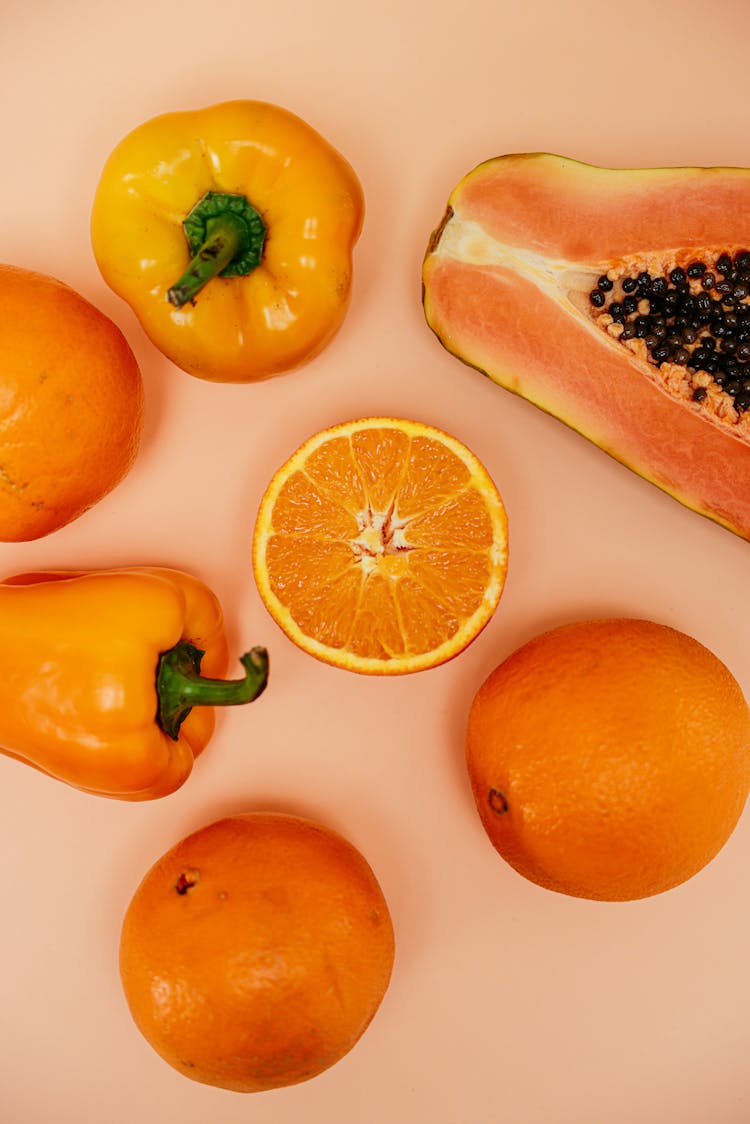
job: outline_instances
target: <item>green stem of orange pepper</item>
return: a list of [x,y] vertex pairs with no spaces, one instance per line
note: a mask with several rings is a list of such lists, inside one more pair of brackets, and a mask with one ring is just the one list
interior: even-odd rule
[[266,648],[256,646],[239,658],[246,672],[242,679],[232,680],[211,679],[200,675],[201,660],[205,653],[187,641],[182,641],[160,656],[157,672],[158,723],[169,736],[176,740],[182,723],[194,706],[214,706],[239,705],[252,701],[260,695],[267,684],[269,662]]
[[216,276],[231,277],[247,275],[261,262],[267,227],[260,215],[244,195],[208,192],[195,205],[182,224],[191,258],[188,268],[167,293],[167,299],[178,308],[193,301],[206,284]]

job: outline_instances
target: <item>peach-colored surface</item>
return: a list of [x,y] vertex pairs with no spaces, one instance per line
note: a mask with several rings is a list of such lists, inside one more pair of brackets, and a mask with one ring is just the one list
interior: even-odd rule
[[[3,108],[0,259],[55,274],[78,289],[123,327],[142,365],[147,393],[146,443],[131,476],[94,510],[43,541],[0,547],[0,570],[156,563],[189,567],[213,586],[224,604],[234,653],[261,642],[271,651],[271,685],[256,705],[220,715],[216,736],[184,789],[159,802],[134,806],[84,795],[1,758],[0,1119],[5,1124],[235,1124],[706,1124],[745,1124],[749,1119],[750,809],[721,855],[692,881],[660,897],[625,905],[572,900],[528,884],[493,853],[474,810],[462,760],[464,723],[474,690],[499,659],[542,628],[590,615],[641,615],[683,629],[716,652],[750,694],[750,545],[682,507],[555,421],[451,359],[426,329],[420,303],[420,264],[428,236],[457,180],[479,161],[503,151],[553,150],[602,165],[750,164],[746,65],[750,10],[742,0],[639,0],[615,6],[587,0],[342,3],[332,0],[202,3],[5,0],[0,5],[0,92]],[[375,1020],[349,1056],[310,1083],[250,1098],[198,1085],[173,1072],[150,1050],[131,1022],[118,982],[117,943],[123,911],[145,868],[179,837],[227,812],[278,808],[315,817],[349,837],[373,866],[391,907],[398,945],[392,985]],[[318,359],[298,372],[255,387],[203,384],[164,361],[98,275],[88,241],[89,208],[101,166],[119,137],[149,116],[235,97],[274,100],[305,117],[349,157],[368,199],[351,308],[341,333]],[[394,680],[360,678],[323,665],[293,647],[264,612],[250,573],[250,540],[258,500],[272,472],[312,431],[365,413],[411,416],[450,430],[481,458],[502,491],[510,519],[511,561],[505,594],[490,626],[457,660],[433,671]],[[750,240],[750,217],[737,215],[737,234]]]

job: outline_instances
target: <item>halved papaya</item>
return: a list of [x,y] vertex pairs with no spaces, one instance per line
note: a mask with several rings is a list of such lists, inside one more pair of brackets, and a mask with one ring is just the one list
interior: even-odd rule
[[423,265],[424,310],[428,324],[449,352],[580,432],[606,452],[689,507],[750,540],[750,168],[605,169],[547,153],[499,156],[476,167],[451,193],[445,215],[431,237]]

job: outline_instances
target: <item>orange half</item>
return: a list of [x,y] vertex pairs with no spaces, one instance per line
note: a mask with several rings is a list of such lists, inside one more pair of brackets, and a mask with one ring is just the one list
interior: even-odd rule
[[275,474],[262,499],[254,532],[253,567],[259,592],[271,616],[297,646],[325,662],[359,673],[393,675],[434,667],[456,656],[475,638],[494,613],[503,590],[507,569],[507,516],[498,490],[482,464],[462,443],[438,429],[413,421],[378,417],[351,421],[326,429],[307,440]]

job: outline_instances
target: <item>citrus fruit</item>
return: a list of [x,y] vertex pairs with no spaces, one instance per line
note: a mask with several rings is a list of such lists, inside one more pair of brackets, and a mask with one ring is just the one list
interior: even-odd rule
[[674,629],[645,620],[610,619],[575,623],[545,633],[520,648],[491,673],[477,692],[470,709],[466,744],[467,766],[479,815],[494,847],[522,875],[546,888],[581,897],[608,900],[638,899],[664,891],[695,875],[717,854],[734,830],[750,788],[750,714],[740,686],[722,662],[699,642]]
[[140,371],[131,349],[115,324],[69,286],[48,276],[9,265],[0,265],[0,444],[0,541],[24,541],[42,537],[69,523],[110,492],[130,468],[138,450],[142,428],[143,390]]
[[507,518],[499,492],[481,463],[460,441],[433,427],[412,421],[375,417],[342,423],[314,435],[276,472],[261,501],[254,534],[253,567],[260,594],[272,617],[299,647],[324,661],[355,672],[392,675],[430,668],[455,656],[471,642],[491,618],[503,590],[507,566]]
[[315,1076],[342,1058],[356,1043],[377,1011],[389,983],[394,954],[394,936],[388,908],[373,872],[361,854],[341,836],[309,820],[278,813],[247,813],[224,818],[191,834],[166,853],[145,876],[127,909],[121,933],[120,968],[125,995],[134,1021],[155,1051],[179,1072],[199,1082],[241,1092],[253,1092],[294,1084]]

